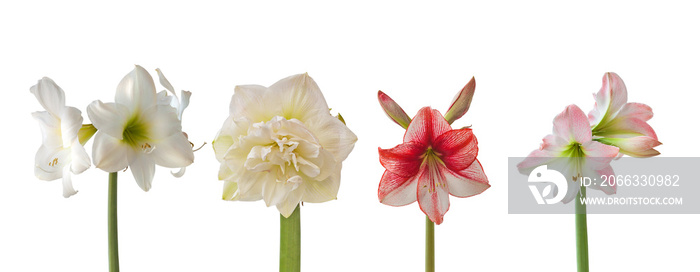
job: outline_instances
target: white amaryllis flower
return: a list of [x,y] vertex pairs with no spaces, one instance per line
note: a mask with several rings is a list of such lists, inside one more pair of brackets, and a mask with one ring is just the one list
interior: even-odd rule
[[213,147],[217,158],[221,163],[219,179],[224,181],[223,200],[253,201],[263,199],[267,206],[275,205],[283,216],[289,217],[300,202],[319,203],[335,199],[339,188],[341,165],[353,148],[357,138],[339,119],[331,115],[327,104],[318,86],[307,73],[288,77],[279,81],[268,88],[257,85],[236,86],[230,106],[230,114],[213,143]]
[[194,159],[191,145],[183,133],[176,109],[168,105],[158,105],[154,82],[149,73],[140,66],[136,66],[133,71],[128,74],[122,79],[117,88],[115,98],[115,103],[104,103],[98,100],[90,104],[87,109],[89,117],[98,130],[93,145],[93,158],[95,166],[107,172],[115,172],[129,167],[138,185],[146,192],[150,189],[155,170],[155,164],[171,168],[180,168],[190,165]]
[[35,157],[35,175],[41,180],[54,180],[62,177],[63,183],[63,197],[69,197],[77,193],[72,186],[71,172],[78,175],[90,167],[90,159],[78,138],[78,133],[82,125],[82,119],[81,113],[77,108],[65,106],[65,92],[50,78],[44,77],[35,85],[30,88],[31,93],[35,95],[37,99],[46,111],[40,111],[32,113],[33,117],[39,122],[41,128],[43,141]]
[[[176,109],[177,111],[178,120],[182,121],[182,115],[185,109],[188,107],[191,94],[191,92],[187,91],[181,90],[180,94],[181,100],[176,94],[172,85],[163,74],[160,69],[157,68],[156,71],[158,75],[160,84],[168,90],[161,91],[157,93],[157,105],[168,105]],[[176,177],[182,177],[185,173],[186,167],[181,167],[178,172],[171,172],[172,175]],[[168,95],[169,91],[173,96]],[[191,144],[192,148],[194,146]]]

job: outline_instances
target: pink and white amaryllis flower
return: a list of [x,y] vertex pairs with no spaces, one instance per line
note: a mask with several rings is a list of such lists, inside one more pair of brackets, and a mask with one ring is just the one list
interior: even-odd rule
[[[554,118],[553,134],[548,135],[544,138],[540,148],[531,152],[525,160],[517,165],[520,172],[527,175],[538,166],[543,165],[559,170],[571,182],[562,202],[567,203],[574,199],[580,188],[580,177],[585,176],[591,177],[597,175],[612,175],[613,171],[609,164],[618,154],[620,148],[600,143],[593,140],[591,128],[584,112],[577,105],[569,105],[565,110]],[[608,194],[616,193],[616,187],[612,186],[602,187],[594,185],[590,188],[601,190]]]
[[603,80],[603,84],[599,92],[593,96],[596,101],[594,109],[589,113],[588,118],[592,127],[592,133],[595,140],[605,144],[616,146],[620,148],[620,153],[635,157],[649,157],[661,154],[654,147],[661,145],[654,130],[647,122],[653,115],[652,109],[647,105],[640,103],[627,103],[627,92],[625,84],[617,74],[609,72],[604,75]]
[[[403,206],[418,201],[421,210],[436,224],[442,224],[444,215],[449,209],[449,195],[460,197],[467,197],[479,194],[490,187],[481,165],[476,158],[478,153],[477,140],[470,128],[452,129],[447,121],[440,112],[424,106],[410,122],[404,136],[403,143],[391,149],[379,149],[380,162],[386,169],[381,179],[378,192],[380,202],[392,206]],[[383,93],[380,93],[380,103],[384,106],[382,99]]]

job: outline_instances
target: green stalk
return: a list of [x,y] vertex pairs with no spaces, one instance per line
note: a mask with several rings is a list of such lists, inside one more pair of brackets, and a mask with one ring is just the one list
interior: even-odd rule
[[586,188],[582,185],[577,196],[575,206],[576,241],[577,253],[577,272],[589,272],[588,247],[587,228],[586,205],[581,203],[581,199],[586,198]]
[[280,214],[280,253],[279,272],[300,272],[300,208],[298,205],[288,219]]
[[426,246],[425,253],[425,272],[435,272],[435,252],[434,245],[435,247],[434,238],[434,223],[430,220],[428,216],[426,216],[426,227],[425,248]]
[[109,174],[108,197],[108,248],[109,270],[111,272],[119,272],[118,244],[117,223],[117,172],[113,172]]

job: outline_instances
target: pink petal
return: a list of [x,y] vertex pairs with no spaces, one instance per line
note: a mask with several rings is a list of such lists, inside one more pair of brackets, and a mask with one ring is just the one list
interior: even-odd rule
[[596,106],[601,118],[605,117],[606,113],[613,114],[622,108],[622,107],[627,101],[627,92],[625,84],[617,74],[610,72],[604,75],[602,82],[602,86],[600,90],[596,95]]
[[553,152],[562,152],[566,149],[569,144],[569,142],[564,139],[552,134],[548,134],[550,135],[545,136],[542,141],[543,141],[540,146],[540,150],[545,150]]
[[399,105],[392,99],[387,95],[381,91],[378,91],[378,99],[381,106],[389,118],[393,121],[398,124],[405,129],[410,125],[411,119]]
[[531,152],[522,162],[518,163],[516,167],[517,167],[520,173],[527,175],[535,168],[541,165],[547,164],[552,161],[556,159],[562,153],[558,152],[554,152],[549,150],[542,150],[538,149]]
[[425,145],[429,145],[435,141],[439,136],[452,129],[450,126],[441,114],[436,110],[434,110],[429,107],[424,107],[418,112],[411,122],[404,136],[403,142],[417,142]]
[[469,167],[457,173],[457,176],[453,173],[448,173],[451,175],[447,175],[447,184],[451,195],[458,197],[470,197],[481,193],[490,187],[488,180],[479,161],[475,160]]
[[632,118],[626,118],[624,119],[617,119],[613,120],[609,126],[596,133],[597,136],[603,136],[613,138],[624,138],[638,136],[646,136],[650,137],[654,139],[658,139],[656,134],[654,130],[647,122],[640,119]]
[[584,159],[589,168],[595,170],[599,170],[608,167],[610,162],[617,156],[619,152],[619,148],[614,146],[608,145],[595,141],[591,141],[582,145],[581,147],[586,156]]
[[397,175],[405,177],[413,176],[417,174],[422,160],[421,156],[425,153],[426,147],[415,143],[409,142],[408,143],[404,143],[390,149],[383,149],[379,148],[379,159],[381,164],[389,171]]
[[640,103],[626,103],[621,109],[615,117],[616,118],[635,118],[643,121],[647,121],[653,117],[653,113],[652,109],[648,105]]
[[553,122],[554,126],[553,131],[554,135],[566,139],[570,142],[584,143],[592,140],[592,134],[590,124],[583,111],[578,106],[571,104],[563,112],[556,116]]
[[604,138],[600,140],[607,144],[615,146],[620,148],[620,152],[633,157],[649,157],[661,154],[653,148],[662,144],[660,142],[653,138],[646,136],[636,136],[638,137],[624,138]]
[[421,169],[420,175],[418,178],[418,186],[417,197],[420,208],[429,218],[433,222],[438,225],[442,223],[444,214],[449,210],[449,190],[446,175],[447,169],[443,167],[438,163],[434,161],[427,161]]
[[394,206],[400,206],[407,205],[416,201],[417,176],[409,177],[403,177],[392,173],[388,171],[385,171],[382,177],[379,185],[378,194],[379,201],[384,204]]
[[451,171],[460,171],[472,165],[477,156],[478,150],[476,137],[473,135],[472,130],[468,128],[463,128],[465,129],[452,130],[445,132],[437,138],[433,145],[434,150],[438,153],[440,158]]
[[475,79],[473,76],[472,78],[455,97],[450,107],[446,112],[445,117],[446,121],[450,124],[463,116],[468,110],[475,91]]
[[[591,188],[603,191],[606,195],[611,195],[616,193],[616,184],[612,184],[614,185],[612,187],[608,182],[607,186],[600,186],[600,184],[597,184],[591,187]],[[615,176],[615,174],[612,167],[610,166],[609,166],[605,168],[597,171],[597,176],[606,176],[610,177],[611,176]]]

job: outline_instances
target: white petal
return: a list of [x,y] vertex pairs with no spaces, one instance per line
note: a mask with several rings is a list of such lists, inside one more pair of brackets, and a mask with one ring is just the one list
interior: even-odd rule
[[186,167],[182,167],[176,172],[171,171],[171,173],[174,177],[179,178],[183,176],[184,176],[184,175],[186,171]]
[[223,128],[219,132],[212,144],[216,157],[219,162],[222,162],[224,156],[231,146],[233,145],[234,141],[232,135],[227,133],[229,127],[226,123],[232,124],[232,122],[230,118],[226,120]]
[[255,123],[263,121],[268,121],[273,117],[281,114],[281,105],[279,102],[279,97],[276,98],[270,95],[265,95],[269,92],[268,88],[258,85],[240,85],[235,87],[234,94],[232,97],[230,105],[230,115],[237,119],[243,117],[249,119],[251,123]]
[[147,125],[150,129],[150,136],[151,140],[156,142],[159,140],[167,138],[175,134],[182,134],[181,122],[177,117],[176,110],[169,106],[158,105],[158,106],[147,109],[142,117],[146,120]]
[[173,101],[174,100],[175,100],[174,103],[177,103],[177,99],[175,99],[174,98],[174,96],[169,95],[168,96],[167,91],[164,90],[157,93],[157,105],[173,106],[172,105]]
[[70,168],[73,174],[79,174],[83,172],[88,169],[91,165],[90,159],[86,151],[77,138],[75,138],[71,146],[71,166]]
[[32,113],[33,118],[38,121],[42,134],[42,144],[48,148],[57,148],[61,147],[63,143],[61,133],[61,123],[59,119],[46,111]]
[[159,80],[160,84],[173,94],[173,96],[176,96],[174,89],[169,81],[165,77],[162,72],[158,67],[156,70]]
[[127,151],[127,155],[129,162],[129,167],[136,181],[140,188],[146,192],[150,190],[152,182],[155,172],[155,163],[153,159],[148,155],[143,152],[131,149]]
[[230,181],[224,181],[224,185],[222,199],[225,200],[236,200],[236,194],[238,191],[238,185],[236,182]]
[[321,146],[332,154],[337,162],[341,162],[345,160],[354,147],[357,137],[348,127],[339,120],[329,115],[322,114],[310,118],[304,123],[307,127],[318,139]]
[[30,92],[35,95],[37,99],[44,109],[45,109],[50,113],[57,117],[60,116],[65,106],[65,96],[64,92],[54,81],[47,77],[44,77],[35,85],[30,88]]
[[233,180],[237,182],[238,190],[235,200],[246,201],[255,201],[263,199],[262,192],[262,188],[264,183],[268,181],[274,182],[274,177],[267,172],[256,172],[246,171],[245,173],[239,176],[234,176]]
[[152,78],[148,72],[140,66],[136,65],[134,69],[121,80],[117,88],[115,98],[115,102],[127,106],[131,112],[135,112],[142,111],[156,104],[156,97],[155,86]]
[[64,167],[63,172],[62,186],[63,188],[63,195],[66,199],[67,198],[77,193],[77,191],[73,188],[72,184],[71,175],[69,167]]
[[122,143],[122,141],[107,134],[99,130],[95,136],[93,144],[93,154],[92,152],[93,161],[96,167],[107,172],[116,172],[124,169],[128,166],[127,151],[130,147]]
[[292,119],[298,119],[305,123],[307,118],[318,114],[325,113],[330,115],[329,108],[321,91],[313,79],[306,74],[300,74],[288,77],[281,80],[269,87],[271,96],[280,97],[282,104],[282,116],[289,120]]
[[286,198],[281,202],[276,205],[278,210],[280,214],[287,218],[293,213],[294,209],[298,206],[300,202],[302,197],[302,193],[304,192],[303,188],[297,188],[289,193]]
[[226,163],[221,163],[218,175],[218,179],[221,180],[227,180],[231,179],[234,173],[228,166]]
[[70,154],[68,149],[59,148],[52,148],[42,145],[38,150],[35,156],[35,176],[42,180],[54,180],[62,177],[64,166],[70,163]]
[[194,157],[191,145],[183,133],[176,133],[171,136],[163,140],[153,143],[154,150],[153,148],[151,155],[154,159],[156,164],[166,167],[173,168],[185,167],[193,163]]
[[191,96],[191,92],[187,91],[181,91],[181,95],[178,108],[178,119],[182,120],[182,116],[185,109],[188,107],[190,98]]
[[77,108],[71,107],[66,107],[63,112],[61,116],[61,129],[63,144],[64,147],[70,147],[73,142],[78,136],[78,132],[81,128],[83,119],[80,112]]
[[479,161],[475,160],[469,167],[456,174],[443,167],[448,188],[450,194],[457,197],[467,197],[476,195],[481,193],[490,187],[487,178]]
[[123,105],[115,103],[104,103],[98,100],[96,100],[87,107],[88,116],[94,126],[102,133],[106,133],[115,138],[120,140],[123,139],[123,132],[126,124],[130,116],[129,110]]
[[269,180],[263,183],[262,190],[263,199],[268,207],[271,206],[276,205],[286,199],[287,194],[292,190],[293,186],[290,184],[285,184],[281,182]]
[[330,176],[329,175],[326,179],[321,181],[311,180],[306,180],[304,183],[304,188],[305,188],[302,199],[303,202],[316,203],[320,203],[336,199],[338,192],[340,184],[340,170],[341,168],[339,164]]

